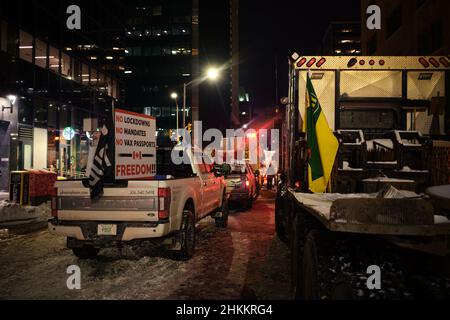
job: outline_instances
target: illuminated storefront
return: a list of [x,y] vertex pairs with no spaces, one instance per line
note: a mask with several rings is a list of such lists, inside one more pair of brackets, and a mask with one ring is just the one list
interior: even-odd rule
[[13,113],[8,109],[0,110],[0,143],[2,147],[0,169],[0,190],[6,190],[10,171],[28,169],[47,169],[58,173],[60,177],[75,178],[84,177],[86,170],[90,139],[97,127],[90,125],[86,127],[87,123],[92,124],[92,119],[96,119],[96,126],[101,125],[111,114],[112,109],[118,102],[118,81],[106,73],[78,58],[72,57],[56,47],[17,28],[0,21],[0,88],[0,102],[9,106],[8,96],[15,96]]

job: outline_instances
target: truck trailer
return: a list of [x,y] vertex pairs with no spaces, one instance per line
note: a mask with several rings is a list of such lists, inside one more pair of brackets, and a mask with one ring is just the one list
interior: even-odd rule
[[[294,53],[289,62],[289,94],[283,101],[285,105],[281,129],[280,180],[277,190],[275,217],[277,235],[290,246],[291,256],[292,298],[299,299],[389,299],[450,298],[449,268],[450,202],[449,174],[450,126],[449,87],[450,61],[448,56],[361,56],[355,57],[333,56],[300,56]],[[304,131],[306,83],[308,72],[328,123],[340,143],[331,179],[331,193],[316,194],[309,192],[307,166],[307,137]]]

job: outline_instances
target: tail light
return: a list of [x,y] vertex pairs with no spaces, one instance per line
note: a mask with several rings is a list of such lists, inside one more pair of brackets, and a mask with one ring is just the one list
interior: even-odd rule
[[441,57],[439,60],[444,66],[448,68],[450,65],[450,64],[446,59],[445,57]]
[[438,68],[440,66],[439,62],[435,59],[434,58],[430,58],[429,61],[434,67]]
[[326,60],[326,58],[322,58],[317,62],[316,66],[319,67],[323,66],[325,64]]
[[158,217],[161,221],[163,219],[168,219],[170,215],[170,211],[171,193],[170,188],[158,188]]
[[57,188],[54,188],[54,191],[51,198],[51,213],[53,217],[57,218],[58,216],[57,196]]
[[298,66],[299,68],[303,66],[306,62],[307,60],[306,58],[302,58],[297,64],[297,68]]
[[247,180],[245,182],[246,187],[248,188],[250,186],[250,182],[251,181]]
[[311,58],[307,64],[308,69],[309,68],[311,67],[316,63],[317,59],[315,58]]
[[422,56],[419,60],[420,63],[426,68],[430,67],[429,66],[429,64],[427,60],[423,57]]

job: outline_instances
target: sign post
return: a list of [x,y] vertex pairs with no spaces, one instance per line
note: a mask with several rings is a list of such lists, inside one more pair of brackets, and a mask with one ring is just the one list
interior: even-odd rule
[[156,121],[154,117],[119,109],[115,109],[114,113],[115,131],[115,180],[149,179],[156,175]]

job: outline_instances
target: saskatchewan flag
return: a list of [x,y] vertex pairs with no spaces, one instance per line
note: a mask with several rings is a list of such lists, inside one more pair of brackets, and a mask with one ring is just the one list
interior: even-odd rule
[[329,126],[325,115],[322,110],[310,78],[309,73],[307,77],[306,100],[306,127],[307,141],[308,163],[308,176],[309,190],[315,193],[326,193],[339,145],[338,141]]

